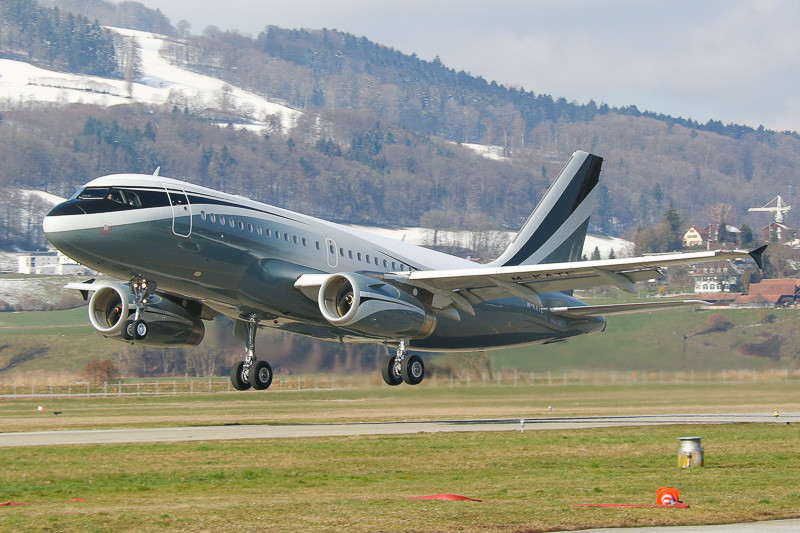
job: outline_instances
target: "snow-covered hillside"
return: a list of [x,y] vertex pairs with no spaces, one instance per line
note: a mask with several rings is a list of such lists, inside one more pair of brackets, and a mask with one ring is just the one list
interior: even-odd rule
[[[501,231],[478,232],[462,231],[447,231],[441,230],[435,233],[433,229],[421,228],[407,228],[393,229],[358,226],[354,226],[360,229],[386,237],[422,246],[434,246],[434,232],[437,243],[442,246],[450,246],[468,249],[475,247],[475,243],[481,243],[483,248],[487,248],[494,254],[499,255],[508,245],[517,232]],[[597,247],[602,259],[607,259],[612,249],[616,257],[627,257],[633,254],[633,242],[618,238],[599,236],[588,234],[585,240],[583,253],[588,259]]]
[[195,73],[171,64],[159,55],[159,50],[168,37],[140,31],[117,28],[108,28],[117,33],[136,40],[141,47],[143,75],[132,85],[130,93],[124,80],[52,71],[40,68],[24,62],[5,59],[0,59],[0,105],[7,107],[30,104],[36,102],[47,102],[59,104],[82,103],[109,106],[136,102],[150,104],[188,103],[190,107],[199,110],[218,107],[225,87],[229,87],[230,91],[225,97],[239,112],[248,115],[255,126],[265,125],[267,116],[278,116],[285,131],[291,129],[301,113],[295,110],[229,84],[215,78]]

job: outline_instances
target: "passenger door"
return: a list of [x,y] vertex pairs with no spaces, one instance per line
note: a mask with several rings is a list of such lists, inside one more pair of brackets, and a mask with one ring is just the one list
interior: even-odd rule
[[192,215],[191,206],[187,195],[183,189],[177,190],[169,190],[165,184],[165,189],[167,192],[172,210],[173,219],[172,222],[172,231],[175,236],[186,238],[190,237],[192,229]]
[[325,241],[327,260],[328,265],[332,268],[336,267],[338,263],[338,258],[336,244],[331,238],[326,238]]

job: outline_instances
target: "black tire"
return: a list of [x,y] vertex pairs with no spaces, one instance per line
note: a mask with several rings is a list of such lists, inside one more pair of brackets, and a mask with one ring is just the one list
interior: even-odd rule
[[422,358],[417,355],[409,355],[404,361],[402,367],[402,380],[409,385],[416,385],[422,382],[424,378],[424,364]]
[[255,390],[265,390],[271,385],[273,377],[272,370],[269,364],[266,361],[260,360],[251,365],[249,373],[249,383]]
[[387,355],[383,362],[382,369],[382,375],[384,382],[388,385],[392,386],[396,386],[402,383],[403,381],[402,377],[397,375],[394,370],[394,366],[395,356],[391,355]]
[[241,361],[234,364],[231,371],[231,382],[234,388],[241,391],[248,390],[251,386],[249,382],[243,372],[244,366],[244,361]]
[[136,339],[140,340],[146,338],[148,330],[147,324],[144,320],[140,319],[135,321],[134,326],[134,335]]
[[135,329],[133,320],[127,320],[123,325],[122,329],[121,334],[124,339],[128,341],[135,339]]

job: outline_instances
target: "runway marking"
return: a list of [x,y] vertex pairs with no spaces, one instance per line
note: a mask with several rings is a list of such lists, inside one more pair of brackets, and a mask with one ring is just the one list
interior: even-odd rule
[[392,435],[424,433],[486,431],[520,431],[522,419],[526,431],[561,429],[682,424],[778,423],[800,423],[800,413],[790,413],[775,417],[771,414],[743,414],[705,414],[569,417],[560,417],[466,420],[446,420],[432,421],[331,424],[257,425],[242,425],[95,430],[77,430],[10,433],[0,433],[0,447],[169,442],[192,441],[291,438],[329,437],[368,435]]

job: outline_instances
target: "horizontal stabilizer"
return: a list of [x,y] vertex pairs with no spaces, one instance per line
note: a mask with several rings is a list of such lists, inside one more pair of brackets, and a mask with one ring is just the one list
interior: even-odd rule
[[689,306],[706,305],[710,303],[702,300],[670,300],[658,302],[646,302],[619,304],[596,305],[561,307],[549,308],[550,312],[556,315],[574,319],[598,316],[605,316],[645,312],[664,310],[682,306]]

